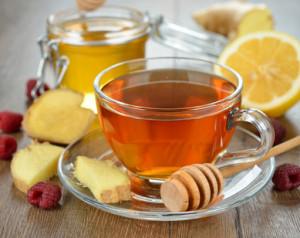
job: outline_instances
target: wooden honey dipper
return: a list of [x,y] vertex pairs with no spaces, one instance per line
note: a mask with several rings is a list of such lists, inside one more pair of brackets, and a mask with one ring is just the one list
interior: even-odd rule
[[217,197],[222,193],[224,186],[224,178],[227,178],[237,173],[249,168],[266,160],[300,145],[300,135],[294,138],[271,148],[269,152],[263,157],[253,162],[234,165],[220,170],[215,166],[207,163],[205,164],[195,164],[183,167],[171,175],[162,185],[160,190],[162,199],[167,209],[173,212],[177,212],[195,210],[203,208],[214,202]]

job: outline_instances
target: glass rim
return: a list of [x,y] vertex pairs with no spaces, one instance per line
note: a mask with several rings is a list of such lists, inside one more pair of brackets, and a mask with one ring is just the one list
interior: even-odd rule
[[[99,45],[122,44],[127,43],[144,36],[149,35],[151,29],[150,18],[147,14],[139,10],[133,8],[117,6],[111,6],[103,6],[93,11],[87,11],[76,9],[76,8],[59,11],[51,14],[47,18],[47,27],[50,33],[59,36],[65,34],[70,34],[70,36],[66,36],[58,37],[59,40],[67,44],[76,45]],[[128,13],[128,19],[134,19],[134,15],[138,17],[137,24],[131,28],[121,31],[124,36],[120,36],[120,31],[110,32],[110,38],[101,40],[93,40],[89,41],[83,40],[79,37],[81,33],[88,32],[83,30],[81,31],[68,29],[64,27],[60,26],[60,24],[68,21],[69,20],[77,20],[81,18],[79,17],[85,16],[86,19],[91,19],[95,17],[112,17],[118,19],[119,16],[116,14],[124,14]],[[77,33],[79,38],[74,37]]]
[[[160,57],[146,58],[130,60],[118,63],[111,66],[100,72],[96,77],[94,81],[94,89],[97,95],[98,95],[103,99],[111,103],[121,106],[138,110],[145,110],[166,111],[170,111],[193,110],[197,110],[210,108],[221,104],[229,102],[233,100],[240,95],[243,87],[243,81],[241,76],[234,70],[227,66],[211,61],[203,59],[186,57],[174,57]],[[202,105],[189,107],[167,108],[148,107],[144,106],[140,106],[134,105],[120,101],[114,99],[104,94],[100,88],[99,84],[102,76],[111,70],[126,64],[143,62],[150,61],[154,60],[187,60],[201,62],[209,64],[218,66],[230,71],[237,79],[238,84],[234,92],[228,96],[220,100],[214,101],[214,102]],[[102,88],[105,86],[103,84]]]

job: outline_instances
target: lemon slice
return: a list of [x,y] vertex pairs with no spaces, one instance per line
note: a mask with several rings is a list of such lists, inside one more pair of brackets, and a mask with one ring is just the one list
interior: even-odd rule
[[[261,32],[251,33],[247,35],[240,37],[227,46],[218,59],[218,63],[225,65],[233,69],[242,76],[244,83],[244,87],[242,93],[242,107],[246,108],[250,107],[259,109],[271,117],[278,117],[282,115],[300,99],[300,44],[298,40],[285,33],[274,31],[263,31]],[[219,66],[215,68],[216,73],[230,80],[234,80],[231,75],[226,74]]]

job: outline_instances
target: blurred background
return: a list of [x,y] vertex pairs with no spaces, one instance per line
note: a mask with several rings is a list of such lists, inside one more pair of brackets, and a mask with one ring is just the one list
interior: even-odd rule
[[[46,19],[51,14],[63,10],[77,7],[75,0],[37,0],[15,1],[0,0],[0,93],[4,92],[10,85],[10,80],[15,80],[24,81],[24,85],[20,85],[20,89],[15,91],[24,102],[25,83],[28,78],[35,77],[40,56],[40,52],[37,43],[37,37],[46,32]],[[135,8],[143,11],[147,11],[152,16],[162,15],[167,18],[180,25],[187,27],[196,31],[200,28],[193,19],[191,14],[196,11],[209,6],[216,2],[225,2],[225,0],[130,0],[126,1],[122,0],[106,0],[105,5],[116,5]],[[256,0],[248,0],[255,3],[262,2],[267,4],[271,10],[275,23],[275,29],[290,34],[300,40],[300,33],[299,29],[300,23],[300,18],[293,17],[299,13],[300,5],[300,0],[288,0],[284,1],[278,0],[266,0],[262,1]],[[147,44],[146,57],[159,56],[165,56],[176,55],[175,51],[166,47],[149,40]],[[17,79],[10,76],[12,66],[18,71]],[[16,111],[23,111],[23,105],[13,105]],[[17,50],[18,54],[14,54]]]

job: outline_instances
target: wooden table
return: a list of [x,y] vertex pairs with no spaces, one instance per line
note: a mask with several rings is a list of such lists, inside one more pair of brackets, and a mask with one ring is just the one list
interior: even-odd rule
[[[219,215],[196,220],[176,222],[161,222],[136,220],[121,217],[101,211],[88,205],[76,198],[64,188],[60,206],[53,210],[47,211],[33,207],[27,203],[25,195],[16,189],[13,183],[10,171],[10,160],[0,162],[0,237],[126,237],[300,237],[300,194],[299,189],[287,192],[274,191],[271,181],[264,190],[248,203]],[[45,20],[48,15],[60,10],[75,7],[75,0],[55,0],[47,1],[29,0],[25,1],[19,0],[10,1],[0,0],[0,110],[12,110],[23,114],[29,106],[25,94],[25,84],[28,78],[35,76],[40,55],[36,40],[37,36],[45,32]],[[215,1],[195,0],[133,0],[129,1],[113,0],[108,0],[109,5],[120,5],[133,7],[143,10],[147,10],[152,14],[163,14],[179,23],[196,29],[196,25],[190,16],[193,11],[209,5]],[[276,24],[276,29],[287,32],[300,40],[300,16],[300,0],[275,1],[266,0],[272,10]],[[279,119],[288,129],[287,139],[300,134],[300,102]],[[276,164],[288,162],[300,165],[300,149],[296,148],[277,157]],[[148,43],[148,56],[175,54],[172,50],[167,49],[154,43]],[[12,134],[18,141],[18,148],[24,148],[30,141],[23,132]]]

